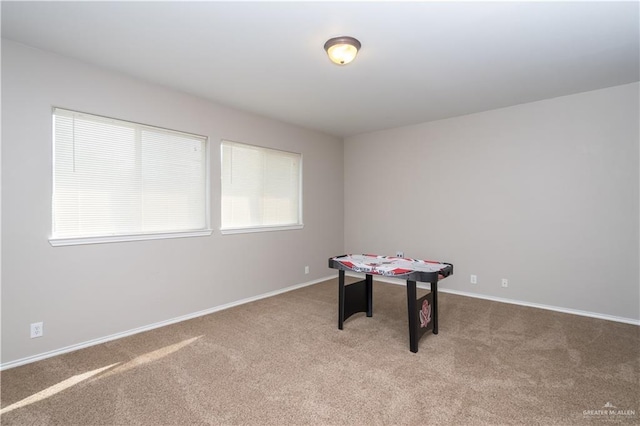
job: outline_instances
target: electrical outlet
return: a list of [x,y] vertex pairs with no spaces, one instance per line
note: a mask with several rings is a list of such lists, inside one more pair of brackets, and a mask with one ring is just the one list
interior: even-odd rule
[[401,258],[405,257],[404,256],[404,253],[401,251],[397,251],[396,253],[396,257]]
[[33,338],[42,337],[43,335],[43,322],[39,322],[35,323],[30,324],[30,337]]
[[477,275],[472,274],[471,276],[470,274],[470,283],[473,284],[477,284]]
[[508,286],[508,279],[503,278],[501,282],[501,284],[503,288],[507,288]]
[[304,271],[305,274],[309,274],[309,266],[305,266]]

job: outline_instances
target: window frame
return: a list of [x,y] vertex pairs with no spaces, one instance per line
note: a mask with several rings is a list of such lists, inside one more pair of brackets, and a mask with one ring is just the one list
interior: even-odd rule
[[[302,153],[242,142],[235,141],[230,139],[221,139],[220,144],[220,226],[219,230],[222,235],[227,235],[266,232],[280,231],[299,230],[304,228],[303,213],[303,192],[304,183],[303,176],[303,166],[304,162]],[[223,160],[223,150],[225,142],[232,144],[243,145],[263,150],[267,150],[281,152],[289,154],[299,155],[298,180],[298,223],[285,225],[267,225],[236,227],[223,227],[222,221],[223,199]]]
[[[121,242],[139,241],[208,236],[212,235],[213,230],[211,226],[211,192],[210,141],[208,136],[132,121],[99,114],[85,112],[58,106],[52,106],[50,118],[51,120],[50,127],[52,131],[51,172],[51,231],[48,241],[52,247]],[[204,229],[169,231],[156,231],[145,233],[134,233],[113,235],[93,236],[61,237],[54,236],[55,210],[55,169],[56,165],[55,122],[56,109],[73,113],[82,114],[132,125],[155,129],[166,132],[204,139],[204,210]]]

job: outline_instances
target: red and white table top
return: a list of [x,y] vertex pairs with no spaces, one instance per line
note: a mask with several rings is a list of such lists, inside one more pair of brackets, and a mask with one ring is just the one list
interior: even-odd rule
[[[415,273],[434,273],[452,269],[451,264],[439,262],[424,260],[367,254],[349,254],[351,255],[338,256],[331,259],[341,265],[345,268],[356,272],[403,278],[401,277]],[[451,273],[439,274],[441,278],[450,274]]]

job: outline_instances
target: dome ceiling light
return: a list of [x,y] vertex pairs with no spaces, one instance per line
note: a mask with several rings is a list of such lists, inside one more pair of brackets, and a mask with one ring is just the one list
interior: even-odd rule
[[336,37],[330,39],[325,43],[324,48],[328,55],[331,61],[339,65],[345,65],[353,61],[361,47],[361,43],[355,38],[347,36],[342,36]]

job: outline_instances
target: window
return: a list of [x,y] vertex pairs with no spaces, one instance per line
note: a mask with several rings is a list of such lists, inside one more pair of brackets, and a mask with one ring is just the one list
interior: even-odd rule
[[53,228],[51,245],[60,245],[204,235],[210,235],[207,188],[207,141],[205,137],[57,108],[53,109]]
[[221,148],[222,189],[221,215],[222,219],[221,228],[223,233],[246,232],[302,228],[301,185],[302,154],[293,153],[233,142],[222,141]]

